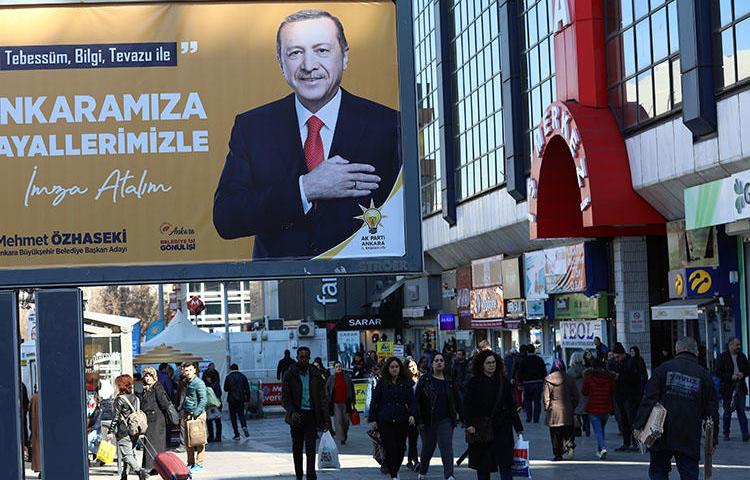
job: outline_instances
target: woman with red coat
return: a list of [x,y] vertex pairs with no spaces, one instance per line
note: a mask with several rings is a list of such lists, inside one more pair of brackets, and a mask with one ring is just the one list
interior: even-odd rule
[[597,455],[599,459],[605,459],[607,454],[605,439],[605,429],[609,416],[612,412],[613,400],[615,386],[614,379],[610,373],[604,369],[601,359],[593,359],[593,369],[588,370],[585,374],[582,390],[583,395],[588,397],[587,411],[590,418],[591,425],[594,431],[598,446]]

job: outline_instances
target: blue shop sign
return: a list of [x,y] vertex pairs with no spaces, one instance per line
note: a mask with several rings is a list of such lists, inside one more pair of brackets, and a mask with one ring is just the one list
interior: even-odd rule
[[533,300],[527,299],[526,302],[526,317],[529,319],[541,319],[545,317],[545,300],[537,299]]

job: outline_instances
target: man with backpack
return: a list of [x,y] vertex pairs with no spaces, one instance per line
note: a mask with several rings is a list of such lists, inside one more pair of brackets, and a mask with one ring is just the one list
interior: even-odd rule
[[234,440],[239,440],[240,436],[238,428],[238,418],[242,427],[245,438],[249,437],[245,414],[245,402],[249,401],[250,394],[249,383],[247,377],[239,371],[237,363],[230,366],[230,372],[225,379],[223,388],[227,395],[229,407],[230,418],[234,432]]
[[188,422],[194,420],[199,420],[203,425],[203,431],[206,432],[206,410],[207,396],[205,383],[197,376],[197,369],[194,363],[186,362],[182,364],[182,372],[185,379],[184,396],[184,400],[182,404],[182,415],[181,428],[185,439],[187,455],[187,463],[192,474],[204,470],[205,452],[205,445],[191,446],[188,435]]

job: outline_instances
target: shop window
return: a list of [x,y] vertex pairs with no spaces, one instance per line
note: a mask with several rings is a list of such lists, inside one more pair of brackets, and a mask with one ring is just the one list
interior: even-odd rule
[[610,106],[622,130],[631,130],[673,113],[680,108],[681,96],[679,69],[679,49],[676,0],[632,0],[605,0],[605,19],[607,43],[607,72]]

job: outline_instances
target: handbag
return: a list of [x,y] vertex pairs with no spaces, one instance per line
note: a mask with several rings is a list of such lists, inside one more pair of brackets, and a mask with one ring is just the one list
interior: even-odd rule
[[350,415],[351,424],[354,425],[359,425],[361,420],[360,417],[359,412],[355,410],[353,410]]
[[206,408],[217,408],[217,409],[221,408],[221,402],[211,387],[207,387],[206,392]]
[[475,429],[474,433],[466,432],[466,442],[471,445],[491,442],[494,438],[493,417],[478,417],[475,425],[473,425]]
[[494,438],[494,420],[501,404],[503,393],[503,383],[501,382],[491,414],[489,417],[478,417],[474,425],[475,432],[473,433],[466,432],[466,442],[470,445],[493,442]]
[[174,405],[170,402],[167,408],[166,417],[170,425],[179,425],[180,421],[180,416],[176,409]]
[[191,447],[198,447],[207,444],[207,435],[206,424],[203,419],[198,418],[198,419],[189,420],[186,422],[187,440],[187,444]]
[[97,450],[96,458],[105,464],[110,464],[114,462],[116,448],[114,444],[104,439],[100,441],[99,446]]

